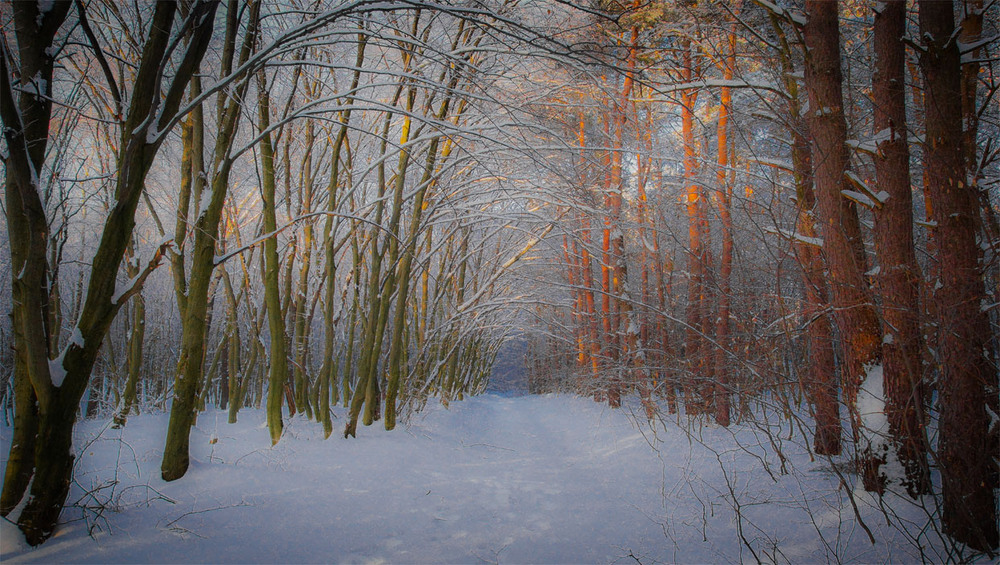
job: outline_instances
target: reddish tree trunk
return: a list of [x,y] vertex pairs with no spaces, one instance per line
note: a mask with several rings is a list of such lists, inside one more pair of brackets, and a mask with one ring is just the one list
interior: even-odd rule
[[858,460],[862,469],[866,490],[881,490],[877,477],[878,464],[862,435],[862,423],[857,404],[859,390],[867,377],[877,378],[882,361],[880,324],[864,278],[865,268],[864,257],[858,252],[860,227],[854,203],[842,196],[841,191],[847,188],[845,174],[848,163],[839,42],[838,2],[823,0],[808,0],[805,7],[810,17],[802,32],[808,53],[805,78],[810,102],[809,123],[813,147],[812,158],[818,211],[823,237],[823,250],[827,260],[835,318],[842,337],[845,363],[842,374],[844,399],[850,413]]
[[[729,180],[730,176],[728,125],[732,99],[730,87],[722,87],[720,94],[719,115],[717,129],[717,182],[719,215],[722,226],[722,254],[720,260],[718,312],[716,322],[716,340],[718,345],[715,358],[715,387],[713,398],[716,422],[725,427],[730,424],[730,397],[728,373],[732,368],[728,366],[726,351],[729,347],[731,292],[730,282],[733,256],[733,231],[731,213],[732,184]],[[728,36],[728,51],[723,64],[723,80],[732,80],[735,63],[736,34],[731,32]]]
[[[703,325],[704,246],[702,241],[701,210],[701,190],[696,183],[697,167],[697,151],[694,135],[694,109],[697,99],[697,91],[690,89],[681,92],[682,134],[684,153],[684,189],[688,222],[689,246],[687,257],[688,285],[688,301],[685,319],[686,324],[684,356],[688,374],[684,385],[685,407],[688,414],[701,413],[702,401],[698,398],[696,382],[700,377],[699,362],[702,346],[701,329]],[[689,83],[694,77],[690,40],[682,40],[682,80]]]
[[939,335],[938,349],[939,435],[938,463],[941,469],[943,502],[942,521],[944,531],[957,540],[979,550],[991,550],[1000,544],[995,493],[995,458],[1000,458],[1000,448],[990,435],[989,404],[996,398],[997,374],[987,357],[987,341],[990,335],[989,321],[981,306],[986,298],[976,228],[978,210],[975,184],[968,182],[962,123],[961,64],[958,45],[954,40],[953,2],[919,0],[920,35],[924,42],[920,62],[925,82],[926,139],[925,144],[926,190],[931,199],[938,248],[939,278],[935,285]]
[[919,311],[920,270],[916,258],[913,235],[913,215],[906,122],[904,47],[899,39],[905,35],[906,21],[905,0],[888,0],[876,11],[874,24],[875,72],[873,81],[874,107],[874,127],[879,144],[874,161],[878,188],[888,196],[875,213],[875,246],[880,265],[878,280],[886,332],[883,347],[886,402],[886,412],[899,460],[905,471],[905,487],[913,498],[930,491],[924,430],[922,372],[922,340]]
[[[808,348],[805,374],[802,381],[816,424],[813,449],[820,455],[835,455],[841,452],[841,427],[838,397],[838,382],[833,349],[825,264],[820,249],[805,239],[797,239],[795,245],[797,259],[803,270],[804,299],[803,312]],[[788,98],[788,108],[791,126],[789,130],[792,137],[792,162],[798,208],[796,227],[798,233],[808,238],[820,238],[815,216],[816,201],[813,184],[812,155],[807,126],[802,118],[799,85],[793,74],[794,69],[791,57],[791,48],[780,24],[775,17],[771,19],[781,46],[781,61]]]

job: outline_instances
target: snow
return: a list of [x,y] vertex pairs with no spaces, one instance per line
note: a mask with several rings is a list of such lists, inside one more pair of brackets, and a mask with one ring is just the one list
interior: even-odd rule
[[819,237],[811,237],[793,230],[784,229],[776,226],[766,226],[764,229],[765,232],[775,234],[798,243],[802,243],[818,247],[823,247],[823,239]]
[[29,81],[25,91],[32,93],[37,97],[48,97],[48,81],[41,76],[41,71],[38,71]]
[[66,372],[63,363],[65,353],[65,349],[60,356],[53,360],[49,360],[49,367],[50,379],[54,387],[59,388],[65,380]]
[[876,207],[874,202],[866,195],[856,191],[848,190],[842,190],[841,194],[845,197],[854,202],[867,208],[872,209]]
[[[191,435],[192,464],[185,478],[168,484],[158,478],[167,414],[133,416],[124,429],[114,430],[106,420],[90,420],[78,425],[74,444],[78,453],[75,481],[55,537],[31,550],[12,522],[0,521],[2,563],[282,562],[449,563],[621,563],[773,561],[807,562],[943,560],[943,543],[927,525],[927,509],[889,492],[883,504],[892,505],[892,526],[879,505],[857,496],[859,514],[876,539],[873,546],[861,532],[846,489],[826,458],[812,459],[776,408],[759,407],[755,420],[724,428],[684,418],[648,424],[636,397],[616,411],[585,398],[563,395],[507,397],[489,394],[444,406],[433,402],[405,427],[387,433],[376,426],[360,430],[358,439],[323,438],[320,425],[298,417],[286,420],[286,432],[275,448],[269,445],[263,412],[244,409],[238,424],[228,425],[224,411],[202,412]],[[0,426],[0,450],[6,457],[12,436],[9,426]],[[344,423],[344,410],[337,407],[337,428]],[[924,547],[913,548],[909,535]]]

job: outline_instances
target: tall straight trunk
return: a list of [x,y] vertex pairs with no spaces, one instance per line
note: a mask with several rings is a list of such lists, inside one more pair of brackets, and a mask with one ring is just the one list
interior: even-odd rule
[[[327,285],[325,289],[323,318],[324,322],[324,347],[323,360],[320,372],[321,400],[319,408],[319,417],[324,429],[324,437],[328,438],[333,431],[330,408],[331,400],[334,405],[339,401],[339,385],[336,381],[335,322],[336,264],[333,238],[337,232],[335,228],[338,224],[332,215],[326,218],[323,230],[323,239]],[[331,159],[331,175],[328,188],[329,196],[327,211],[332,214],[338,210],[338,195],[340,190],[341,156],[350,126],[351,114],[350,108],[353,103],[353,97],[348,97],[345,103],[348,109],[344,110],[339,117],[340,126],[333,147]],[[359,31],[355,67],[349,92],[354,92],[359,84],[361,71],[364,63],[365,52],[369,36]],[[332,399],[329,398],[331,388],[334,393]]]
[[[126,364],[127,377],[124,391],[114,418],[114,427],[123,427],[136,399],[137,387],[141,371],[143,352],[143,343],[145,332],[145,302],[141,292],[133,298],[131,326],[127,343]],[[140,266],[134,255],[134,238],[127,250],[126,274],[131,279],[139,275],[140,271]]]
[[806,373],[803,384],[815,421],[813,449],[819,455],[835,455],[841,452],[841,424],[838,395],[839,390],[833,345],[833,337],[825,262],[819,247],[811,243],[820,237],[813,178],[812,151],[807,124],[802,115],[799,84],[795,76],[788,39],[776,17],[772,16],[772,25],[778,37],[781,48],[780,55],[786,91],[788,95],[789,132],[792,139],[792,165],[798,206],[795,232],[805,237],[795,240],[795,252],[802,269],[804,292],[803,315],[808,346]]
[[[602,376],[605,382],[600,383],[594,400],[605,401],[612,405],[619,401],[611,397],[617,390],[614,384],[614,377],[609,374],[616,370],[620,355],[620,345],[618,339],[617,301],[613,300],[614,295],[613,268],[614,260],[612,238],[612,232],[615,228],[612,212],[613,204],[611,170],[611,154],[603,151],[602,162],[604,169],[603,191],[604,195],[604,212],[602,220],[601,241],[601,296],[602,352],[606,374]],[[611,145],[611,120],[606,117],[604,121],[604,137],[606,145]]]
[[[654,221],[653,226],[654,235],[652,243],[656,281],[657,303],[659,310],[657,317],[657,332],[658,336],[657,357],[660,368],[660,380],[653,383],[654,390],[666,398],[668,414],[677,414],[677,384],[675,376],[667,366],[671,359],[673,350],[670,333],[670,325],[667,313],[668,305],[668,298],[672,290],[670,283],[673,269],[673,262],[668,252],[661,252],[658,235],[659,229],[659,221]],[[663,183],[662,164],[658,162],[655,167],[656,189],[656,195],[663,195]]]
[[[688,372],[685,382],[685,403],[689,414],[701,412],[702,400],[694,398],[699,394],[695,382],[700,376],[699,358],[702,354],[702,337],[700,333],[703,323],[705,305],[703,300],[706,268],[703,261],[705,256],[702,226],[700,220],[702,213],[702,192],[696,181],[697,173],[697,149],[694,134],[694,112],[698,92],[687,88],[681,95],[682,129],[685,203],[687,215],[689,244],[687,258],[688,284],[688,300],[685,317],[686,326],[684,355]],[[684,39],[681,44],[683,65],[681,70],[684,82],[690,82],[695,75],[693,65],[690,39]]]
[[563,234],[562,241],[563,258],[566,271],[566,280],[571,298],[570,314],[575,353],[576,365],[582,368],[586,363],[586,354],[584,348],[585,340],[582,332],[583,328],[582,319],[582,294],[579,290],[579,270],[575,243],[571,246],[568,234]]
[[989,320],[981,305],[986,303],[980,249],[976,232],[978,213],[976,184],[969,182],[963,136],[960,55],[954,32],[953,2],[920,0],[918,4],[920,32],[924,49],[919,59],[925,83],[926,142],[924,147],[927,189],[931,201],[938,249],[939,271],[934,298],[937,306],[939,335],[938,352],[939,430],[938,462],[941,470],[943,499],[942,522],[944,531],[955,539],[977,550],[990,551],[1000,544],[996,503],[996,459],[1000,458],[1000,447],[990,435],[991,416],[990,405],[996,401],[998,376],[988,357]]
[[882,379],[881,327],[864,277],[865,265],[858,251],[860,227],[856,207],[840,192],[848,188],[846,177],[848,158],[846,142],[846,124],[843,105],[838,13],[839,3],[825,0],[807,0],[806,7],[809,19],[802,32],[808,53],[805,76],[810,105],[809,128],[812,135],[812,158],[817,205],[823,238],[823,250],[827,260],[835,319],[842,337],[845,362],[842,375],[844,399],[849,411],[856,448],[856,454],[867,491],[882,491],[877,477],[879,462],[863,434],[863,425],[857,403],[859,391],[866,379]]
[[[293,373],[294,377],[295,403],[311,420],[313,413],[313,406],[310,400],[310,377],[307,370],[309,345],[309,332],[307,322],[309,318],[307,304],[311,271],[314,237],[313,220],[306,220],[302,228],[301,260],[298,282],[296,286],[292,346],[294,357]],[[313,187],[312,153],[315,142],[314,123],[310,120],[305,123],[305,154],[302,166],[303,170],[300,185],[300,216],[312,212]]]
[[228,423],[235,423],[239,409],[242,408],[244,400],[244,384],[248,380],[243,376],[242,344],[238,318],[239,306],[237,297],[228,271],[223,270],[222,277],[226,300],[226,330],[224,339],[226,340],[228,352],[226,361],[227,365],[227,381],[225,385],[227,392],[227,405],[219,407],[228,410]]
[[[369,310],[363,323],[360,355],[357,365],[357,380],[349,405],[348,420],[345,425],[344,437],[356,437],[357,423],[364,407],[365,413],[362,422],[369,426],[379,416],[381,400],[377,372],[385,326],[388,318],[389,302],[393,291],[392,270],[386,275],[387,279],[383,281],[382,266],[388,250],[390,266],[396,260],[394,239],[379,246],[381,233],[375,230],[370,239],[371,263],[369,269],[368,294]],[[399,154],[396,174],[392,208],[388,227],[389,233],[398,238],[398,225],[402,209],[403,193],[410,152],[404,148]],[[387,112],[383,124],[378,171],[378,198],[375,214],[375,225],[381,225],[385,208],[384,197],[388,187],[384,167],[389,127],[393,112]],[[400,146],[405,148],[410,138],[411,114],[415,101],[415,90],[411,87],[407,94],[406,110],[400,135]],[[392,103],[397,103],[406,82],[401,80]],[[356,267],[361,262],[356,259]]]
[[[718,311],[716,321],[715,334],[717,345],[715,359],[715,388],[713,396],[714,414],[717,423],[722,426],[728,426],[730,422],[730,396],[728,374],[731,368],[727,366],[726,350],[730,347],[730,338],[731,276],[733,256],[733,230],[731,212],[732,183],[728,180],[732,177],[729,170],[730,164],[729,118],[732,101],[731,88],[722,86],[720,94],[720,102],[717,129],[717,168],[716,175],[719,215],[722,227],[722,254],[720,260]],[[728,50],[723,63],[723,79],[727,81],[732,79],[735,63],[736,35],[732,32],[727,36]]]
[[[591,232],[589,218],[582,212],[579,216],[580,242],[580,272],[581,296],[583,303],[582,313],[586,327],[586,348],[591,366],[592,386],[596,386],[599,375],[600,346],[599,337],[599,327],[594,295],[593,267],[590,252]],[[580,184],[585,190],[587,186],[586,151],[586,121],[582,110],[579,115],[578,143],[580,154],[581,169],[580,174]]]
[[589,219],[585,214],[580,217],[581,225],[581,272],[586,315],[589,339],[589,355],[591,362],[592,377],[596,380],[599,374],[600,364],[600,356],[599,319],[594,295],[593,262],[589,250],[591,246],[591,228]]
[[[394,317],[387,371],[386,407],[384,424],[385,430],[391,430],[395,427],[396,413],[396,401],[403,369],[402,355],[403,335],[411,269],[419,233],[424,200],[431,181],[438,153],[439,138],[435,137],[430,143],[424,173],[414,198],[408,235],[405,239],[407,246],[401,257],[393,280],[397,286],[396,308]],[[390,249],[390,254],[393,264],[398,253]],[[443,114],[447,112],[447,99],[444,104]],[[439,119],[443,119],[444,115],[439,115]]]
[[[189,465],[189,435],[196,416],[199,388],[205,375],[204,368],[211,296],[217,243],[222,212],[229,186],[229,178],[233,162],[229,154],[235,139],[242,107],[241,103],[252,77],[245,76],[235,88],[227,106],[220,114],[219,130],[214,150],[210,190],[207,206],[197,211],[194,227],[194,242],[191,250],[192,260],[182,324],[181,346],[175,378],[174,392],[161,466],[161,477],[166,481],[176,480],[184,475]],[[255,2],[251,8],[240,56],[241,63],[247,60],[255,42],[259,18],[259,2]],[[231,27],[226,33],[235,43],[235,31]]]
[[[263,254],[264,268],[265,302],[267,310],[269,337],[269,370],[266,409],[268,429],[272,445],[278,442],[283,431],[282,410],[282,398],[288,371],[285,322],[280,299],[279,262],[276,235],[265,240]],[[265,133],[261,140],[261,157],[263,220],[263,230],[265,234],[272,234],[277,230],[276,211],[276,190],[274,160],[274,151],[269,134]],[[259,112],[260,130],[265,131],[270,127],[270,108],[268,92],[263,71],[259,75],[260,86],[259,93]]]
[[[626,59],[626,68],[620,98],[614,101],[614,134],[611,159],[611,214],[615,229],[611,235],[612,258],[613,290],[616,303],[617,329],[622,365],[614,370],[618,376],[609,389],[609,404],[613,407],[620,405],[622,389],[626,391],[635,386],[635,375],[644,371],[638,350],[644,346],[639,339],[638,325],[628,292],[627,259],[625,253],[625,230],[623,210],[624,176],[624,140],[628,109],[631,105],[638,49],[638,26],[632,26]],[[639,6],[638,0],[634,0],[632,8],[636,10]]]
[[875,248],[879,263],[878,285],[882,301],[882,317],[886,327],[886,337],[883,341],[886,413],[894,446],[905,472],[904,485],[912,498],[931,492],[926,449],[922,359],[922,341],[919,299],[921,275],[916,257],[913,233],[913,207],[910,183],[909,154],[905,98],[905,50],[900,38],[906,35],[906,0],[887,0],[875,14],[874,29],[875,71],[873,78],[874,128],[878,146],[874,161],[878,188],[888,196],[875,211]]

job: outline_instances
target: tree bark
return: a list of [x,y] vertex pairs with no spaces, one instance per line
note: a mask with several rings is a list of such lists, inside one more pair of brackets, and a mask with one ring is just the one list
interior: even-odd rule
[[991,438],[989,404],[997,393],[997,372],[990,364],[987,351],[990,329],[987,314],[982,308],[986,298],[976,226],[978,211],[975,184],[969,179],[963,138],[960,53],[954,34],[953,1],[919,0],[919,30],[923,43],[920,64],[925,83],[925,159],[927,192],[931,201],[938,249],[939,273],[934,299],[937,304],[939,337],[938,348],[939,433],[938,461],[941,470],[943,499],[942,522],[944,531],[955,539],[981,551],[989,551],[1000,545],[995,493],[996,470],[995,459],[1000,458],[1000,446]]
[[874,29],[875,68],[873,80],[874,126],[878,149],[874,159],[878,190],[885,191],[886,199],[875,209],[875,248],[879,263],[878,285],[882,300],[882,317],[886,327],[886,337],[883,342],[886,413],[894,446],[905,472],[904,485],[912,498],[931,492],[926,450],[922,356],[923,343],[921,329],[919,298],[921,275],[916,257],[913,234],[913,209],[910,183],[909,154],[905,98],[905,50],[900,38],[906,34],[906,0],[887,0],[875,14]]
[[865,268],[864,257],[858,253],[860,228],[855,204],[840,194],[847,187],[846,173],[848,164],[840,53],[839,2],[823,0],[808,0],[806,6],[809,18],[803,30],[805,45],[808,52],[805,75],[810,105],[808,120],[812,139],[812,158],[817,205],[823,238],[823,250],[827,260],[835,319],[842,337],[845,363],[842,374],[844,397],[850,416],[857,457],[867,490],[880,492],[883,487],[877,480],[878,462],[863,435],[863,425],[857,404],[859,391],[867,378],[881,378],[882,353],[880,323],[864,278]]
[[[161,477],[166,481],[177,480],[185,474],[189,464],[189,438],[196,414],[199,389],[203,379],[210,306],[212,295],[216,251],[223,206],[226,198],[233,161],[229,154],[237,131],[242,105],[251,77],[243,76],[224,108],[220,105],[219,131],[214,150],[208,205],[196,211],[191,267],[182,321],[181,347],[176,373],[173,398],[161,466]],[[240,58],[241,63],[248,59],[256,38],[260,2],[255,2],[251,7]],[[235,43],[235,30],[231,26],[227,31],[227,40]],[[230,17],[229,26],[240,25]],[[204,197],[196,200],[200,207]],[[191,171],[196,175],[209,172]]]

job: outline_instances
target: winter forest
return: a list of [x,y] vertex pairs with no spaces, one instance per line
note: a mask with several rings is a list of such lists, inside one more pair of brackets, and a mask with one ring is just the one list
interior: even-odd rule
[[1,4],[0,109],[4,184],[0,241],[0,447],[3,469],[0,554],[5,562],[929,562],[991,561],[999,556],[1000,405],[1000,4],[995,0],[72,0],[37,0]]

